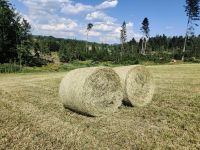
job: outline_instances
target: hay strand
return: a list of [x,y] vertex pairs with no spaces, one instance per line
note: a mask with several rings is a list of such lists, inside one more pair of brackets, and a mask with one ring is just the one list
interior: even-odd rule
[[119,67],[113,68],[120,77],[121,82],[123,90],[124,96],[124,97],[123,101],[127,104],[131,105],[132,106],[137,106],[139,107],[144,106],[151,102],[154,92],[154,83],[152,74],[151,74],[145,66],[140,65],[137,65],[133,66],[129,66]]
[[120,83],[120,79],[113,69],[109,68],[102,67],[98,68],[94,67],[92,68],[87,68],[77,69],[70,72],[65,76],[60,85],[59,94],[60,98],[62,102],[65,107],[80,113],[85,114],[92,116],[100,116],[109,114],[115,112],[121,104],[121,102],[123,98],[123,93],[122,88]]

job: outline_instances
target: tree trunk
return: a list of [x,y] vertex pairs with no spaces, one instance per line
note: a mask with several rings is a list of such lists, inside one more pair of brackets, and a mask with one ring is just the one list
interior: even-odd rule
[[182,60],[183,62],[185,59],[185,54],[184,54],[186,50],[186,48],[187,38],[188,38],[186,34],[185,38],[183,50],[182,53],[183,51]]
[[144,37],[142,40],[142,47],[141,54],[144,54]]
[[22,71],[22,57],[21,50],[21,46],[20,44],[20,49],[18,49],[18,55],[19,63],[20,71]]
[[20,61],[19,59],[20,63],[19,61],[20,67],[20,71],[22,71],[22,59],[20,54]]
[[144,54],[146,54],[147,45],[147,41],[145,39],[144,45],[145,43],[144,50]]
[[182,53],[183,51],[182,60],[183,62],[185,59],[185,54],[187,42],[188,34],[188,29],[190,21],[190,18],[188,18],[187,27],[185,37],[183,50]]
[[125,51],[124,50],[124,43],[122,43],[121,46],[121,52]]
[[88,41],[89,31],[87,31],[87,35],[86,46],[86,54],[88,51]]

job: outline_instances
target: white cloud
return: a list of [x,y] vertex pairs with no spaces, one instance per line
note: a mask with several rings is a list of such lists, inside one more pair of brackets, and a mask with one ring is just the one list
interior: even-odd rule
[[65,31],[72,30],[76,28],[78,26],[76,22],[69,20],[67,21],[65,22],[67,23],[60,23],[46,24],[38,24],[38,25],[37,27],[42,30],[46,30],[50,31],[48,30],[61,31]]
[[[112,27],[112,29],[106,32],[105,31],[102,37],[100,37],[100,41],[104,42],[107,43],[105,42],[112,43],[118,43],[120,42],[120,38],[121,24],[116,23],[110,24],[109,25],[111,29]],[[131,22],[129,22],[126,24],[127,28],[127,41],[131,40],[134,37],[138,42],[139,40],[142,36],[141,34],[135,31],[134,30],[134,24]]]
[[78,27],[78,24],[74,21],[69,19],[59,18],[55,17],[57,16],[52,16],[52,20],[49,20],[48,23],[40,23],[34,24],[34,33],[37,34],[43,35],[52,36],[60,38],[74,38],[76,35],[76,31]]
[[53,30],[48,30],[50,31],[46,30],[36,30],[35,34],[37,35],[41,35],[52,36],[59,38],[73,38],[73,40],[76,36],[77,35],[73,32],[67,31],[58,31],[60,32]]
[[61,11],[62,13],[71,14],[78,14],[84,12],[100,10],[111,8],[113,8],[117,6],[118,2],[118,0],[107,0],[103,2],[98,5],[94,6],[90,5],[86,5],[81,3],[76,3],[73,1],[69,1],[69,0],[66,2],[62,3],[62,7]]
[[[89,36],[96,37],[102,36],[101,35],[101,33],[97,31],[92,30],[89,32]],[[85,36],[87,35],[87,33],[85,29],[82,29],[78,32],[81,34]]]
[[[73,38],[78,37],[78,39],[86,39],[86,29],[88,21],[90,21],[95,25],[92,29],[89,34],[89,40],[92,41],[102,42],[115,43],[119,43],[120,33],[122,23],[118,23],[116,18],[110,16],[105,13],[103,9],[113,8],[117,6],[119,0],[105,0],[101,3],[97,5],[88,5],[70,0],[20,0],[28,9],[28,13],[23,16],[31,23],[34,30],[33,34],[48,35],[64,38]],[[132,39],[133,35],[137,39],[139,40],[140,34],[134,31],[134,26],[132,22],[127,22],[127,28],[128,40]],[[78,15],[78,19],[75,20],[71,19],[72,15]],[[83,22],[79,21],[83,19]]]
[[97,21],[103,21],[112,22],[116,21],[116,19],[112,17],[109,16],[103,12],[99,11],[94,11],[96,12],[93,12],[89,14],[86,16],[86,20],[95,21],[99,20]]
[[135,31],[134,28],[134,24],[132,22],[128,22],[127,25],[127,39],[130,40],[134,37],[136,41],[139,41],[143,35],[140,33]]
[[118,0],[109,0],[105,1],[99,5],[95,7],[97,8],[95,9],[103,9],[116,7],[118,3]]
[[100,32],[94,31],[90,31],[89,35],[91,36],[98,37],[102,35]]
[[89,5],[85,5],[80,3],[74,3],[70,2],[68,3],[63,3],[62,6],[61,12],[69,14],[77,14],[81,12],[93,10],[93,7]]
[[58,1],[52,0],[19,0],[30,9],[28,10],[33,14],[45,13],[52,14],[58,11],[59,9],[60,11],[61,5],[59,4],[63,3],[64,0],[56,0]]
[[93,29],[99,31],[104,31],[105,32],[114,30],[115,26],[114,28],[112,24],[108,24],[103,22],[96,22],[94,25]]
[[64,37],[65,34],[65,38],[73,35],[77,27],[78,29],[78,24],[75,20],[69,19],[67,19],[59,14],[59,13],[61,9],[61,4],[64,2],[70,2],[67,0],[56,0],[58,1],[52,0],[34,0],[30,1],[24,0],[20,0],[28,9],[28,14],[24,15],[23,15],[25,19],[27,19],[31,25],[34,32],[33,33],[45,35],[51,35],[57,37]]

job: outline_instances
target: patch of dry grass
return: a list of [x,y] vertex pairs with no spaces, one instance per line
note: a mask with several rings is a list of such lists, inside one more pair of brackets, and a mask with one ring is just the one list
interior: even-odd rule
[[58,86],[65,73],[36,74],[20,75],[0,75],[0,149],[90,149],[165,149],[200,149],[200,65],[170,65],[168,66],[153,66],[148,68],[153,72],[155,77],[157,86],[153,100],[150,104],[142,108],[137,108],[121,107],[120,111],[108,117],[91,118],[80,115],[64,109],[58,98]]

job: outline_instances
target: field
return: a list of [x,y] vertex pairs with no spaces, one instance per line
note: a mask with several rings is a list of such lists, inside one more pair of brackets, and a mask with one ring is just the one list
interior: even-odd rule
[[111,116],[105,117],[95,118],[83,116],[64,109],[58,98],[58,87],[61,80],[65,73],[48,73],[14,74],[0,74],[0,149],[17,149],[21,150],[26,149],[110,149],[145,149],[200,149],[200,65],[190,64],[183,65],[170,65],[150,66],[148,67],[154,75],[157,88],[151,104],[143,108],[133,108],[122,106],[119,111]]

